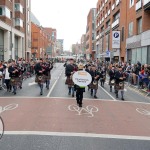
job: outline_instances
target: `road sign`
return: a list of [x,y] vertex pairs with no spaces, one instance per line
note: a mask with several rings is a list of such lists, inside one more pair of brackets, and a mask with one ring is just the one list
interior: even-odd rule
[[120,31],[112,31],[112,48],[115,49],[120,49]]

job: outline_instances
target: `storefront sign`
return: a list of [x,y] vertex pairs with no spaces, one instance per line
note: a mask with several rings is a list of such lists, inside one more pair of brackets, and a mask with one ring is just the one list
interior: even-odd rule
[[120,31],[112,31],[112,48],[115,49],[120,49]]
[[77,71],[77,72],[73,74],[73,81],[76,85],[81,86],[86,86],[90,84],[92,80],[92,78],[90,74],[88,72],[84,71]]

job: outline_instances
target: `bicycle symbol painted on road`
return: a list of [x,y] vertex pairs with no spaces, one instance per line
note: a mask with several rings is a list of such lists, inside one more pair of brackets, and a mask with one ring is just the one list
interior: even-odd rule
[[[0,114],[4,113],[2,112],[13,110],[17,108],[18,106],[18,104],[10,104],[4,107],[0,106]],[[0,138],[1,140],[4,134],[4,130],[5,126],[4,128],[4,122],[1,116],[0,117]]]
[[0,114],[6,111],[8,111],[16,109],[18,106],[18,104],[10,104],[4,107],[0,106]]
[[74,105],[69,105],[68,107],[69,111],[73,111],[78,113],[75,115],[89,115],[86,117],[94,117],[94,113],[98,112],[99,110],[97,107],[89,105],[85,108],[80,108],[79,106],[72,104]]
[[150,111],[149,111],[145,109],[137,108],[136,111],[141,114],[143,115],[150,116]]

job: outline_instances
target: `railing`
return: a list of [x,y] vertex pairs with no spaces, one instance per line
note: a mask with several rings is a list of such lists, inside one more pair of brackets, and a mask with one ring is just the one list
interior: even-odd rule
[[107,12],[105,15],[105,18],[107,18]]
[[144,96],[146,96],[150,95],[150,80],[147,78],[142,78],[141,75],[137,75],[133,73],[126,73],[126,82],[128,87],[132,87],[139,90],[140,91],[142,91],[146,93],[146,95]]
[[150,4],[150,0],[143,0],[143,4],[144,6],[148,4],[149,2]]
[[102,19],[102,23],[104,20],[104,16]]
[[116,6],[118,6],[120,1],[121,0],[116,0]]
[[142,1],[141,0],[137,2],[136,5],[135,9],[136,11],[140,9],[141,7],[142,9]]
[[116,9],[115,8],[115,4],[112,5],[112,10]]
[[119,18],[112,23],[112,28],[113,28],[118,25],[119,25]]
[[110,10],[109,8],[107,15],[108,13],[108,17],[110,14]]

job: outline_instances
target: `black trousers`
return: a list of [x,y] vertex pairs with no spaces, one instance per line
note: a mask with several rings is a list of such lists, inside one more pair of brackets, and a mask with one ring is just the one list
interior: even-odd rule
[[11,90],[11,88],[10,79],[5,79],[5,83],[6,83],[7,90]]
[[83,91],[84,93],[83,89],[76,89],[76,97],[77,103],[82,104],[83,98]]

